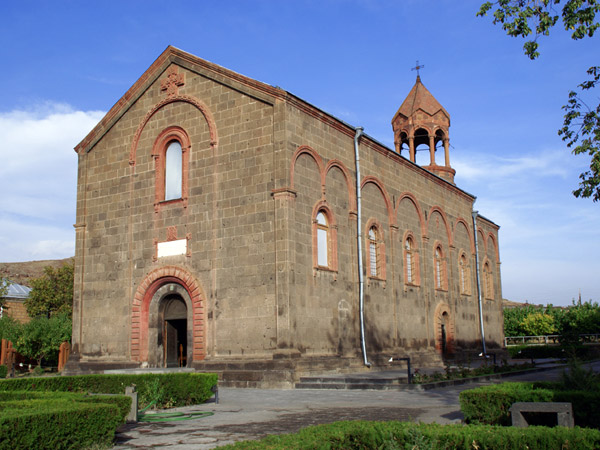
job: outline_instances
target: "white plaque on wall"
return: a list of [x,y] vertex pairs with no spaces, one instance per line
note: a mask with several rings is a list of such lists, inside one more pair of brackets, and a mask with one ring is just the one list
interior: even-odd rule
[[170,256],[183,255],[187,254],[187,239],[180,239],[172,241],[163,242],[157,243],[157,254],[158,258]]

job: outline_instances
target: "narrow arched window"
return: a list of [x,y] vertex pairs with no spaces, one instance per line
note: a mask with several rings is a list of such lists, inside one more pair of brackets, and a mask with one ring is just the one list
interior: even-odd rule
[[484,289],[484,293],[485,297],[489,299],[493,299],[494,297],[493,278],[490,263],[486,262],[483,269]]
[[182,198],[182,147],[180,142],[176,141],[171,141],[167,148],[165,158],[165,201]]
[[377,228],[373,226],[369,230],[368,234],[369,254],[369,269],[371,277],[376,277],[380,276],[379,262],[378,241],[378,237]]
[[460,292],[467,295],[470,294],[470,286],[471,282],[470,277],[470,270],[466,256],[464,253],[462,253],[459,260]]
[[442,286],[442,260],[441,251],[439,247],[435,249],[435,276],[436,288],[441,290]]
[[447,290],[446,275],[446,269],[444,256],[443,251],[441,245],[439,245],[435,248],[434,257],[434,268],[435,288],[439,290]]
[[329,267],[329,225],[325,214],[320,210],[316,217],[317,227],[317,260],[318,266],[323,267]]
[[406,282],[411,284],[415,282],[414,264],[413,245],[412,238],[408,237],[405,241],[404,245],[405,255],[405,260]]
[[187,133],[182,127],[172,126],[163,130],[156,139],[153,146],[152,153],[155,163],[155,213],[163,207],[171,208],[179,206],[187,207],[188,193],[188,183],[189,161],[191,150],[191,142]]

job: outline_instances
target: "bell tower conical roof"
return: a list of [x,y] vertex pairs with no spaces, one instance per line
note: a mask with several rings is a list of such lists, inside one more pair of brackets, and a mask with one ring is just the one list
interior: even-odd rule
[[[455,170],[450,167],[449,156],[449,139],[450,115],[423,84],[419,75],[417,75],[416,82],[392,119],[392,126],[394,133],[394,141],[396,150],[399,154],[408,147],[411,162],[416,163],[415,153],[419,145],[424,144],[429,146],[430,158],[430,164],[422,167],[454,184]],[[445,158],[445,165],[437,165],[435,159],[436,145],[443,143]]]
[[434,117],[439,111],[448,118],[448,127],[450,120],[450,115],[422,83],[419,75],[418,75],[415,83],[408,95],[396,113],[394,119],[399,115],[401,115],[407,118],[411,117],[419,110],[421,110],[428,115]]

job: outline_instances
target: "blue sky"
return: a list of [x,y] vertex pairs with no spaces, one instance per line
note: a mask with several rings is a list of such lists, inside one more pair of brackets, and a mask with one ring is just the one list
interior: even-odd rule
[[573,156],[557,135],[569,90],[585,79],[585,69],[597,63],[600,55],[599,37],[574,43],[560,28],[540,41],[541,58],[532,62],[522,54],[522,40],[510,38],[488,18],[475,18],[481,1],[430,0],[160,1],[56,1],[2,2],[0,98],[0,263],[73,256],[77,157],[72,149],[169,44],[245,75],[282,88],[348,122],[392,148],[393,136],[390,121],[415,81],[415,60],[426,66],[421,71],[422,81],[451,115],[451,165],[457,170],[456,185],[478,197],[474,208],[499,225],[504,298],[533,303],[569,304],[581,291],[583,300],[600,300],[600,204],[572,197],[571,191],[577,187],[578,175],[590,164],[586,156]]

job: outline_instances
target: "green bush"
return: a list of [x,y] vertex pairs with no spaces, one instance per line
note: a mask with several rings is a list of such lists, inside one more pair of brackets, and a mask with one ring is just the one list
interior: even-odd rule
[[7,366],[3,365],[0,365],[0,379],[6,378],[7,372],[8,374],[8,370]]
[[166,407],[183,406],[202,403],[213,396],[212,387],[217,385],[217,374],[193,373],[171,373],[169,374],[146,374],[92,375],[28,378],[0,380],[0,391],[40,391],[104,393],[123,394],[126,386],[135,385],[138,395],[140,407],[143,408],[159,397],[156,406],[162,408]]
[[131,405],[131,399],[126,396],[90,396],[72,393],[28,392],[0,392],[0,450],[9,450],[50,449],[55,450],[84,448],[96,445],[108,445],[112,442],[116,428],[124,422]]
[[598,428],[600,423],[600,393],[597,389],[593,391],[581,391],[567,390],[559,383],[517,383],[509,382],[496,385],[485,386],[461,392],[459,398],[461,409],[467,423],[497,425],[511,425],[511,419],[509,409],[514,402],[568,402],[572,403],[575,424],[579,426]]
[[533,383],[510,383],[485,386],[461,392],[459,398],[461,409],[467,423],[477,424],[500,425],[510,425],[511,419],[509,410],[512,404],[516,402],[547,402],[552,401],[553,395],[552,391],[545,389],[533,389]]
[[[131,408],[131,397],[123,395],[90,395],[81,393],[59,392],[29,391],[0,391],[0,405],[3,402],[9,402],[29,400],[37,400],[54,402],[55,401],[67,401],[85,403],[108,403],[113,404],[118,407],[119,411],[120,422],[124,423]],[[0,411],[1,416],[4,412],[4,407]]]
[[598,345],[578,345],[574,346],[544,345],[520,345],[507,348],[512,358],[535,359],[551,358],[564,359],[575,357],[579,359],[586,360],[592,359],[598,357],[600,353]]
[[331,424],[308,427],[294,434],[282,435],[273,435],[257,441],[247,441],[219,448],[240,450],[263,449],[424,449],[430,448],[441,449],[468,449],[507,450],[528,448],[532,450],[577,449],[600,449],[600,431],[591,429],[531,427],[524,429],[506,427],[446,425],[430,424],[417,424],[402,422],[372,422],[356,421],[354,422],[339,422]]

